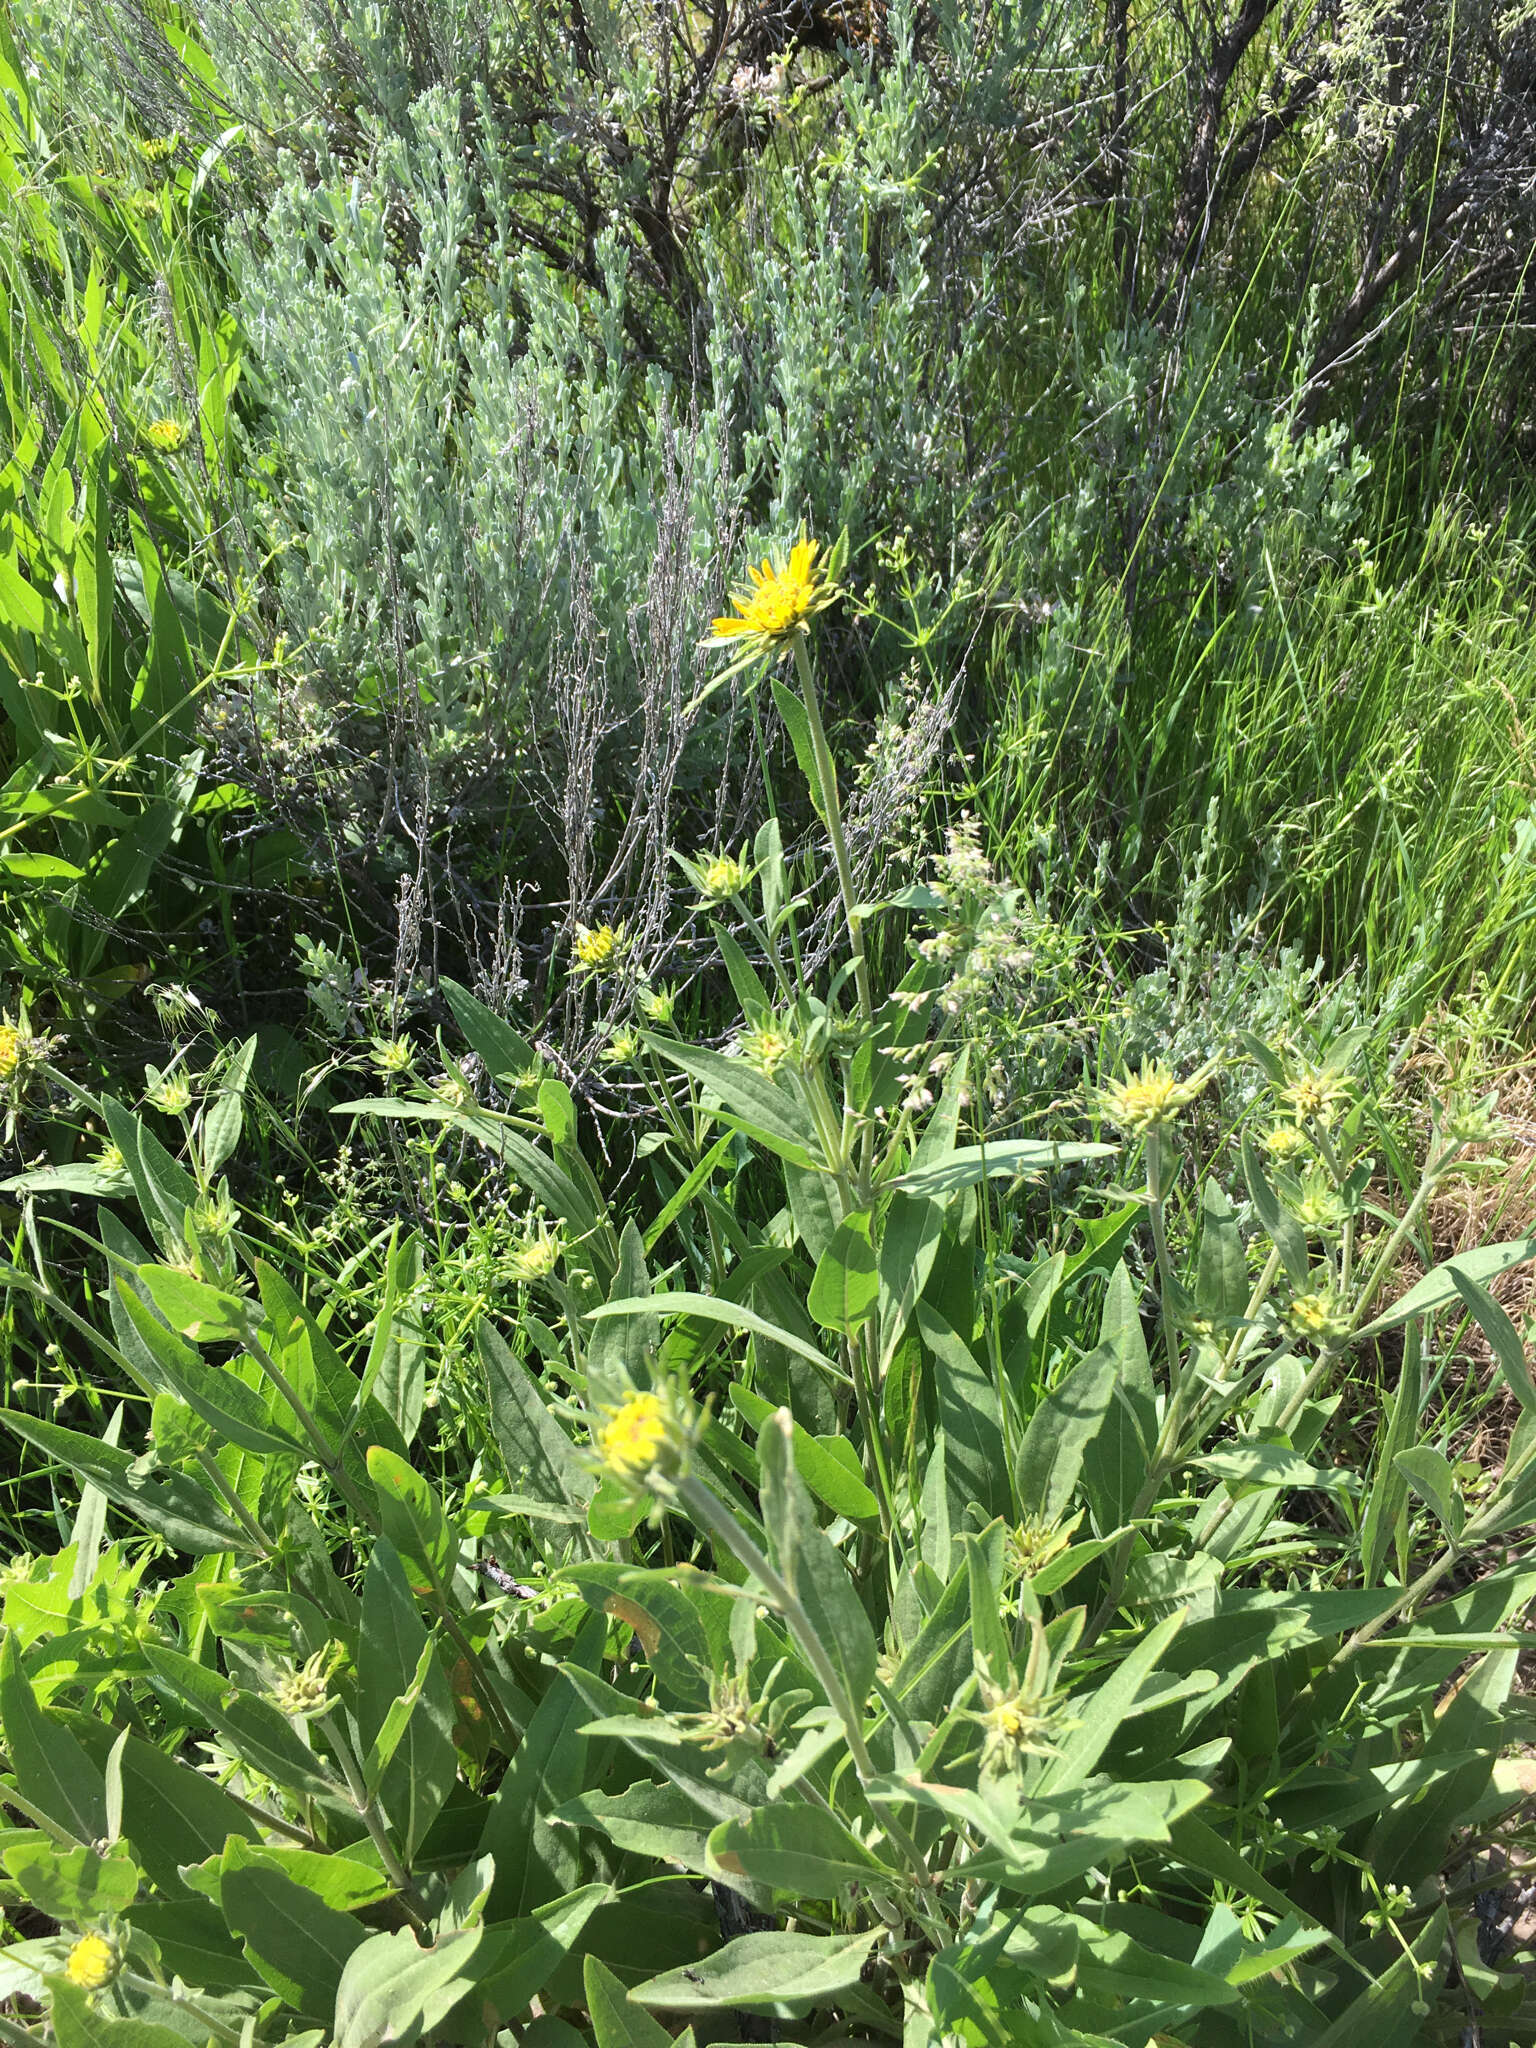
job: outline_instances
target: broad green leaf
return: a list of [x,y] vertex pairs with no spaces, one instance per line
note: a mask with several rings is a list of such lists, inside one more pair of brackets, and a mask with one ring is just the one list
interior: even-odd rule
[[95,1766],[75,1737],[39,1706],[23,1665],[15,1634],[8,1630],[0,1654],[0,1718],[9,1763],[18,1783],[35,1806],[81,1846],[89,1847],[107,1835],[106,1789],[103,1772]]
[[662,1059],[682,1069],[712,1093],[733,1122],[779,1156],[801,1167],[825,1166],[819,1137],[810,1115],[786,1089],[754,1069],[744,1060],[653,1034],[641,1034],[648,1049]]
[[[582,1731],[592,1715],[571,1677],[562,1672],[548,1687],[489,1805],[477,1852],[495,1859],[495,1879],[487,1912],[491,1919],[513,1919],[574,1888],[572,1881],[583,1874],[575,1842],[568,1832],[551,1827],[548,1815],[581,1790],[586,1780],[591,1741]],[[595,1615],[584,1630],[577,1649],[578,1661],[596,1667],[608,1632],[605,1618]]]
[[743,1935],[690,1967],[667,1972],[634,1989],[630,1995],[639,2005],[672,2012],[707,2012],[733,2008],[743,2011],[765,2011],[787,2002],[816,2005],[857,1984],[876,1936],[872,1931],[852,1936],[821,1936],[780,1932]]
[[475,1980],[475,1963],[485,1930],[474,1926],[448,1934],[430,1946],[420,1946],[410,1928],[368,1936],[359,1928],[360,1940],[343,1960],[333,2002],[333,2048],[379,2048],[386,2042],[412,2043],[440,2024]]
[[427,1340],[419,1306],[414,1296],[423,1274],[424,1262],[420,1239],[414,1234],[390,1250],[385,1304],[375,1329],[363,1375],[364,1383],[398,1428],[402,1440],[408,1447],[415,1439],[425,1402]]
[[404,1562],[428,1588],[437,1589],[444,1585],[452,1553],[452,1536],[442,1502],[430,1484],[403,1459],[381,1445],[369,1446],[366,1467],[375,1487],[383,1529]]
[[[879,1501],[866,1484],[858,1468],[857,1455],[846,1438],[817,1439],[796,1423],[792,1424],[796,1465],[810,1490],[835,1513],[853,1521],[878,1520]],[[772,1404],[735,1382],[727,1389],[731,1403],[753,1429],[761,1429],[774,1411]]]
[[555,1507],[568,1506],[583,1517],[596,1485],[594,1475],[580,1459],[572,1442],[551,1412],[536,1381],[487,1320],[481,1320],[476,1331],[476,1346],[487,1377],[493,1431],[512,1489]]
[[1252,1487],[1306,1488],[1327,1491],[1357,1492],[1361,1483],[1357,1474],[1345,1467],[1323,1467],[1312,1464],[1286,1445],[1245,1438],[1191,1461],[1196,1468],[1208,1472],[1237,1489]]
[[267,1988],[246,1956],[243,1944],[229,1931],[222,1912],[212,1902],[189,1897],[180,1885],[175,1898],[142,1900],[131,1906],[125,1916],[133,1928],[147,1934],[155,1943],[166,1975],[177,1975],[200,1990],[265,1992]]
[[1465,1524],[1465,1508],[1452,1466],[1444,1454],[1430,1446],[1418,1445],[1397,1453],[1395,1460],[1397,1468],[1415,1491],[1427,1502],[1438,1521],[1453,1540],[1458,1539]]
[[1123,1374],[1122,1360],[1115,1347],[1103,1343],[1076,1363],[1052,1392],[1036,1407],[1020,1446],[1016,1465],[1015,1492],[1022,1511],[1050,1525],[1060,1520],[1070,1506],[1088,1449],[1103,1427]]
[[845,1217],[837,1226],[826,1249],[818,1261],[807,1298],[808,1311],[821,1326],[850,1336],[873,1313],[879,1290],[876,1256],[871,1239],[871,1220],[867,1212]]
[[1471,1250],[1435,1267],[1384,1312],[1357,1334],[1361,1339],[1398,1326],[1412,1316],[1431,1313],[1459,1299],[1458,1275],[1479,1284],[1536,1257],[1536,1237],[1528,1237]]
[[[1440,1904],[1416,1934],[1405,1951],[1400,1950],[1327,2030],[1310,2044],[1310,2048],[1409,2048],[1420,2036],[1411,2012],[1415,2003],[1433,2004],[1434,1995],[1432,1987],[1450,1924],[1446,1907]],[[1421,1966],[1430,1969],[1429,1982],[1420,1976]]]
[[16,1411],[0,1410],[0,1424],[76,1473],[82,1481],[95,1485],[108,1500],[132,1514],[150,1533],[160,1537],[173,1548],[195,1555],[252,1548],[251,1539],[200,1482],[179,1471],[136,1473],[134,1456],[97,1438]]
[[[90,1994],[71,1983],[65,1976],[50,1979],[50,2017],[56,2048],[188,2048],[187,2036],[163,2025],[147,2020],[115,2018],[96,2004]],[[20,2034],[21,2040],[36,2040],[34,2035]]]
[[1450,1270],[1454,1285],[1481,1328],[1514,1395],[1527,1414],[1536,1413],[1536,1392],[1522,1339],[1506,1312],[1463,1266],[1453,1264]]
[[237,1149],[242,1131],[244,1098],[258,1044],[258,1038],[254,1034],[244,1041],[226,1068],[219,1093],[204,1113],[200,1136],[204,1171],[211,1180]]
[[672,2036],[631,1999],[620,1980],[595,1955],[588,1955],[584,1962],[584,1988],[588,2014],[596,2040],[596,2048],[672,2048]]
[[1259,1152],[1250,1134],[1245,1134],[1241,1143],[1245,1178],[1256,1214],[1279,1254],[1288,1277],[1295,1288],[1304,1289],[1310,1285],[1310,1262],[1304,1233],[1291,1212],[1281,1203],[1270,1182]]
[[[797,1598],[805,1617],[804,1624],[842,1681],[851,1711],[862,1717],[879,1657],[874,1634],[843,1560],[818,1525],[807,1491],[794,1463],[792,1417],[782,1409],[761,1428],[758,1449],[762,1475],[762,1510],[775,1565]],[[791,1632],[800,1635],[802,1625],[791,1620]]]
[[1071,1727],[1060,1743],[1057,1756],[1047,1762],[1041,1781],[1042,1790],[1056,1796],[1087,1784],[1124,1719],[1134,1709],[1139,1692],[1158,1667],[1164,1652],[1185,1622],[1183,1611],[1169,1616],[1145,1633],[1092,1695],[1073,1695]]
[[1201,1193],[1202,1225],[1198,1258],[1196,1301],[1202,1312],[1224,1324],[1242,1317],[1248,1299],[1250,1282],[1235,1210],[1215,1179],[1207,1178]]
[[141,1876],[125,1845],[119,1844],[104,1856],[94,1847],[61,1848],[40,1831],[33,1831],[29,1840],[13,1845],[5,1851],[5,1867],[33,1909],[62,1921],[81,1922],[119,1914],[136,1898]]
[[482,1061],[494,1084],[511,1092],[539,1076],[542,1067],[532,1047],[510,1026],[456,981],[442,976],[438,985],[467,1041]]
[[1437,1759],[1441,1765],[1426,1789],[1406,1795],[1383,1816],[1369,1839],[1368,1853],[1383,1881],[1413,1886],[1442,1867],[1450,1847],[1467,1823],[1467,1818],[1492,1784],[1494,1764],[1506,1742],[1502,1715],[1518,1670],[1520,1648],[1512,1644],[1483,1654],[1434,1717],[1421,1752],[1422,1760]]
[[1054,1172],[1067,1165],[1116,1155],[1120,1147],[1097,1143],[1058,1143],[1035,1140],[1011,1140],[992,1145],[959,1148],[934,1164],[914,1167],[891,1181],[892,1188],[916,1195],[943,1196],[993,1177],[1016,1178],[1027,1173]]
[[181,1242],[187,1210],[196,1204],[199,1192],[195,1182],[142,1122],[111,1096],[102,1096],[101,1107],[110,1138],[122,1154],[146,1223],[169,1242]]
[[1362,1526],[1362,1574],[1365,1585],[1372,1586],[1379,1581],[1389,1546],[1402,1523],[1404,1532],[1398,1541],[1406,1542],[1407,1482],[1395,1463],[1399,1453],[1415,1444],[1422,1405],[1421,1347],[1420,1324],[1411,1320],[1404,1332],[1403,1356],[1397,1386],[1391,1396],[1387,1430],[1378,1440],[1375,1475],[1371,1484]]
[[[350,1852],[327,1853],[268,1841],[251,1851],[251,1860],[265,1864],[315,1896],[324,1905],[338,1912],[350,1913],[375,1904],[393,1895],[395,1883],[373,1862],[364,1860],[361,1854]],[[370,1843],[363,1843],[362,1851],[373,1855]]]
[[164,1324],[124,1278],[115,1283],[122,1311],[137,1333],[141,1347],[140,1358],[165,1390],[176,1395],[223,1440],[256,1454],[304,1454],[304,1448],[286,1427],[274,1422],[267,1398],[230,1369],[211,1367],[193,1348]]
[[1011,1508],[998,1391],[988,1365],[926,1296],[916,1303],[916,1324],[923,1343],[935,1362],[934,1383],[939,1421],[945,1444],[945,1471],[951,1527],[958,1528],[968,1507],[974,1502],[987,1518]]
[[219,1889],[221,1908],[232,1931],[241,1936],[259,1973],[286,2002],[310,2017],[326,2021],[335,2009],[339,1984],[348,1959],[369,1937],[357,1921],[324,1905],[313,1891],[271,1867],[259,1853],[236,1839],[225,1850]]
[[[359,1735],[365,1753],[375,1745],[398,1700],[412,1693],[430,1639],[418,1613],[399,1554],[386,1536],[375,1543],[363,1582],[362,1619],[357,1660],[357,1715]],[[450,1686],[435,1657],[428,1656],[425,1675],[379,1785],[379,1800],[409,1864],[455,1783],[454,1709]]]
[[344,1795],[278,1708],[254,1691],[232,1685],[216,1671],[158,1642],[144,1646],[152,1683],[190,1710],[226,1739],[236,1755],[290,1791],[335,1803]]
[[594,1607],[631,1628],[659,1679],[666,1704],[700,1712],[709,1705],[712,1678],[726,1654],[729,1638],[729,1614],[736,1604],[728,1595],[664,1569],[647,1569],[603,1562],[568,1567],[565,1575]]
[[706,1869],[706,1845],[710,1824],[687,1793],[674,1784],[660,1784],[642,1778],[611,1797],[595,1790],[585,1790],[553,1811],[550,1818],[561,1825],[598,1828],[622,1852],[673,1863],[702,1874]]
[[473,2003],[477,2018],[488,2006],[506,2021],[521,2013],[567,1959],[596,1910],[613,1902],[616,1895],[608,1885],[594,1882],[537,1908],[531,1917],[487,1929],[476,1972],[477,1982]]
[[1113,1392],[1102,1426],[1085,1448],[1082,1467],[1083,1487],[1100,1531],[1106,1533],[1128,1521],[1145,1484],[1151,1452],[1158,1434],[1158,1417],[1153,1376],[1142,1325],[1137,1290],[1123,1261],[1117,1259],[1106,1288],[1099,1333],[1100,1347],[1112,1351],[1118,1366]]
[[809,1898],[835,1898],[845,1885],[889,1882],[892,1874],[824,1807],[794,1800],[780,1800],[757,1809],[747,1820],[722,1822],[710,1835],[708,1845],[710,1866],[730,1880],[739,1879]]
[[256,1822],[229,1793],[200,1772],[132,1734],[122,1749],[123,1833],[158,1891],[180,1901],[187,1896],[179,1871],[221,1853],[230,1835],[256,1839]]

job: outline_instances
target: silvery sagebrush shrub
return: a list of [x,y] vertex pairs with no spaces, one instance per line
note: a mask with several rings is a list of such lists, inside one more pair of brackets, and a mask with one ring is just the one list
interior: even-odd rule
[[[456,983],[445,992],[484,1089],[455,1053],[438,1081],[380,1059],[401,1085],[336,1107],[399,1134],[434,1128],[528,1202],[502,1288],[467,1305],[482,1392],[479,1424],[446,1442],[437,1430],[440,1361],[421,1320],[429,1237],[397,1232],[375,1248],[366,1289],[295,1285],[228,1188],[250,1122],[253,1040],[142,1107],[95,1099],[113,1155],[11,1178],[33,1221],[8,1289],[89,1346],[120,1403],[96,1432],[19,1402],[2,1426],[80,1488],[59,1549],[11,1559],[0,1591],[6,1883],[54,1925],[0,1949],[9,2041],[163,2048],[182,2040],[371,2048],[387,2039],[655,2048],[793,2029],[800,2041],[946,2047],[1431,2048],[1476,2014],[1520,2028],[1528,1987],[1479,1933],[1484,1850],[1524,1796],[1502,1753],[1529,1725],[1513,1687],[1536,1572],[1519,1538],[1536,1514],[1536,1395],[1523,1342],[1488,1290],[1536,1241],[1481,1246],[1402,1286],[1399,1262],[1465,1148],[1497,1133],[1490,1103],[1446,1103],[1395,1205],[1372,1185],[1384,1106],[1358,1073],[1359,1031],[1310,1056],[1248,1040],[1262,1082],[1234,1157],[1197,1150],[1194,1110],[1226,1077],[1147,1060],[1048,1135],[989,1139],[970,1080],[969,955],[915,943],[895,986],[869,974],[871,925],[919,909],[856,900],[808,631],[830,565],[780,560],[729,630],[745,673],[766,661],[826,831],[820,886],[847,940],[834,972],[808,980],[796,964],[802,917],[771,823],[744,854],[687,855],[740,1005],[731,1047],[702,1046],[642,1012],[629,1050],[651,1093],[659,1205],[628,1214],[604,1197],[572,1095],[507,1023]],[[1434,1348],[1470,1314],[1521,1414],[1502,1470],[1469,1484],[1444,1443]],[[53,1201],[93,1193],[103,1292],[85,1314],[55,1288]],[[940,877],[935,935],[982,889],[981,849],[957,845]],[[1383,1427],[1363,1454],[1348,1412],[1382,1371]]]

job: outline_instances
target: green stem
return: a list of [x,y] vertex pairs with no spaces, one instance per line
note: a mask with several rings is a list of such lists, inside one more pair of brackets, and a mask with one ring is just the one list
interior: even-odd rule
[[351,1483],[314,1415],[281,1368],[262,1344],[254,1328],[247,1322],[240,1331],[242,1344],[288,1405],[309,1441],[317,1461],[353,1509],[371,1530],[377,1533],[376,1520]]
[[835,768],[820,715],[819,702],[803,631],[795,636],[794,651],[820,790],[854,961],[854,975],[860,1006],[866,1027],[874,1025],[874,1006],[849,861],[838,802]]
[[356,1759],[331,1715],[317,1716],[318,1724],[330,1744],[344,1775],[353,1804],[378,1852],[385,1871],[400,1895],[403,1906],[420,1933],[426,1929],[429,1917],[427,1910],[384,1828],[374,1799],[369,1797]]
[[272,1538],[261,1528],[219,1466],[216,1458],[209,1449],[200,1449],[196,1454],[197,1463],[251,1539],[260,1553],[270,1557],[276,1547]]

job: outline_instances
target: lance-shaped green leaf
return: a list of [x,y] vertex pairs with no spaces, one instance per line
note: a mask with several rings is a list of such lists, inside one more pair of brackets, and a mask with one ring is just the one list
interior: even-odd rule
[[622,1983],[596,1956],[588,1955],[584,1961],[584,1987],[587,2010],[598,2048],[672,2048],[672,2036],[629,1996]]
[[493,1432],[513,1490],[555,1508],[568,1508],[583,1519],[596,1484],[595,1476],[581,1460],[571,1440],[552,1413],[537,1382],[486,1319],[476,1329],[476,1345],[487,1379]]
[[781,1932],[743,1935],[694,1965],[661,1974],[630,1992],[637,2004],[665,2011],[768,2011],[787,2002],[812,2006],[856,1985],[877,1935],[872,1931],[850,1936],[821,1936]]
[[295,1436],[273,1421],[268,1400],[231,1370],[211,1366],[174,1331],[168,1328],[122,1277],[116,1283],[122,1311],[138,1334],[142,1348],[140,1354],[164,1391],[173,1393],[224,1440],[256,1454],[290,1454],[304,1450]]
[[15,1632],[7,1631],[0,1654],[0,1719],[11,1769],[32,1803],[77,1844],[89,1846],[107,1835],[106,1780],[74,1736],[39,1705],[23,1665]]
[[523,2011],[570,1955],[593,1913],[617,1896],[609,1885],[593,1883],[546,1903],[526,1918],[487,1928],[475,1966],[475,1986],[471,2007],[477,2019],[488,2007],[506,2021]]
[[386,1536],[374,1545],[364,1581],[357,1668],[357,1713],[359,1734],[365,1751],[365,1779],[401,1840],[409,1863],[455,1783],[454,1710],[451,1691],[417,1610],[399,1554]]
[[1256,1214],[1279,1254],[1288,1277],[1295,1288],[1305,1289],[1309,1284],[1310,1264],[1305,1235],[1292,1213],[1283,1205],[1270,1182],[1262,1160],[1251,1136],[1245,1133],[1242,1144],[1242,1155],[1245,1178]]
[[[853,1521],[878,1520],[879,1503],[860,1472],[857,1453],[846,1437],[813,1438],[797,1421],[793,1426],[795,1462],[809,1489],[835,1513]],[[774,1412],[773,1404],[735,1382],[728,1389],[730,1401],[752,1428],[760,1430]]]
[[807,1298],[808,1311],[821,1326],[850,1336],[874,1311],[880,1289],[875,1250],[871,1239],[871,1219],[867,1211],[844,1218],[836,1227],[817,1264]]
[[232,1685],[217,1672],[159,1643],[149,1643],[145,1648],[152,1683],[224,1736],[236,1754],[292,1792],[336,1803],[342,1797],[338,1787],[277,1707],[257,1693]]
[[426,1948],[420,1945],[410,1929],[365,1936],[345,1959],[334,1999],[333,2048],[379,2048],[383,2042],[414,2042],[438,2026],[476,1980],[475,1963],[485,1930],[476,1926],[450,1933]]
[[1102,1344],[1072,1367],[1058,1386],[1037,1406],[1020,1446],[1016,1468],[1016,1496],[1024,1511],[1051,1525],[1060,1519],[1070,1505],[1088,1450],[1103,1427],[1122,1377],[1123,1361],[1113,1344]]
[[1536,1392],[1522,1339],[1508,1315],[1464,1265],[1453,1263],[1449,1269],[1454,1285],[1481,1328],[1510,1387],[1521,1407],[1528,1415],[1536,1412]]
[[[100,2008],[91,1995],[60,1975],[49,1980],[50,2002],[49,2016],[56,2048],[187,2048],[187,2036],[165,2025],[146,2020],[114,2018]],[[12,2039],[30,2042],[39,2038],[18,2028]]]
[[236,1838],[225,1850],[219,1884],[219,1903],[230,1929],[242,1937],[248,1955],[262,1976],[285,2001],[306,2015],[324,2020],[333,2012],[343,1971],[350,1955],[368,1939],[366,1930],[355,1920],[323,1904],[315,1893],[268,1864],[259,1853]]
[[1017,1178],[1025,1174],[1057,1171],[1064,1166],[1116,1155],[1119,1147],[1103,1143],[1012,1140],[990,1145],[959,1148],[933,1164],[916,1166],[895,1178],[889,1185],[908,1194],[942,1197],[990,1178]]
[[367,1469],[375,1487],[383,1530],[410,1569],[421,1575],[421,1582],[435,1590],[443,1585],[449,1568],[453,1541],[445,1512],[435,1489],[403,1459],[381,1445],[372,1445],[367,1452]]
[[741,1305],[721,1298],[684,1291],[666,1292],[605,1303],[587,1312],[588,1321],[617,1316],[684,1314],[726,1324],[735,1329],[764,1338],[804,1358],[826,1372],[830,1361],[811,1345]]
[[740,1879],[813,1899],[835,1898],[847,1884],[889,1881],[892,1875],[827,1808],[802,1801],[781,1800],[759,1808],[745,1821],[724,1821],[708,1837],[709,1868],[728,1880]]
[[862,1717],[879,1659],[874,1633],[843,1560],[819,1526],[809,1495],[794,1463],[792,1420],[787,1410],[780,1410],[761,1429],[758,1448],[762,1474],[762,1508],[775,1566],[797,1599],[805,1621],[786,1616],[797,1636],[806,1628],[842,1681],[849,1710]]
[[77,1922],[121,1914],[137,1895],[141,1880],[139,1871],[125,1844],[120,1843],[104,1855],[91,1845],[62,1849],[39,1830],[32,1830],[26,1840],[7,1848],[4,1859],[6,1870],[33,1909],[62,1921]]
[[1465,1509],[1451,1464],[1444,1454],[1430,1446],[1418,1445],[1397,1453],[1395,1461],[1398,1470],[1413,1489],[1427,1502],[1438,1521],[1453,1541],[1458,1540],[1465,1524]]
[[1465,1252],[1433,1268],[1389,1308],[1358,1333],[1361,1339],[1395,1327],[1413,1316],[1438,1310],[1461,1298],[1457,1284],[1458,1275],[1480,1284],[1536,1256],[1536,1237],[1527,1237]]
[[438,983],[466,1040],[482,1060],[489,1075],[499,1088],[513,1090],[537,1077],[541,1069],[535,1050],[509,1025],[460,984],[444,976]]
[[95,1438],[16,1411],[0,1410],[0,1424],[70,1469],[173,1548],[194,1555],[232,1550],[247,1551],[254,1547],[244,1529],[226,1514],[212,1493],[198,1481],[179,1471],[136,1472],[133,1455]]
[[652,1034],[642,1034],[643,1041],[651,1052],[683,1070],[710,1090],[732,1122],[775,1154],[801,1167],[825,1165],[820,1140],[810,1115],[788,1091],[741,1059]]
[[253,1034],[243,1043],[227,1066],[219,1093],[203,1113],[200,1138],[204,1172],[211,1180],[237,1149],[242,1131],[244,1098],[258,1044],[258,1038]]

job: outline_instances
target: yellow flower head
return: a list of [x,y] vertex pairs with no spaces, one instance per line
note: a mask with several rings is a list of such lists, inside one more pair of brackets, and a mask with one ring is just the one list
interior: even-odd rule
[[630,1065],[636,1062],[642,1049],[637,1033],[627,1028],[614,1033],[610,1038],[601,1055],[604,1062],[613,1065]]
[[794,1040],[784,1029],[771,1023],[765,1025],[748,1027],[740,1032],[732,1050],[765,1077],[772,1077],[778,1069],[794,1053]]
[[192,1100],[192,1088],[186,1076],[179,1073],[156,1078],[146,1090],[147,1099],[154,1108],[168,1115],[183,1115],[189,1110]]
[[668,986],[657,988],[644,988],[639,991],[637,998],[639,1008],[648,1021],[663,1026],[670,1026],[674,1020],[677,995],[676,989]]
[[1282,1099],[1298,1121],[1311,1120],[1327,1123],[1353,1092],[1353,1084],[1347,1076],[1320,1068],[1304,1071],[1289,1082],[1283,1092]]
[[790,550],[787,560],[778,554],[765,557],[760,566],[748,566],[749,583],[730,595],[736,616],[717,617],[712,622],[711,641],[747,654],[778,652],[802,633],[808,619],[834,601],[838,592],[819,564],[819,544],[803,536]]
[[84,1936],[73,1945],[66,1960],[65,1973],[71,1983],[84,1990],[93,1992],[105,1988],[116,1976],[119,1966],[119,1957],[112,1944],[99,1934],[91,1933]]
[[1344,1324],[1331,1291],[1325,1287],[1293,1297],[1289,1310],[1289,1321],[1294,1332],[1307,1340],[1320,1343],[1344,1333]]
[[671,1434],[666,1408],[655,1393],[632,1393],[617,1409],[607,1411],[610,1418],[597,1433],[596,1444],[603,1461],[616,1476],[633,1481],[649,1475],[668,1448]]
[[1186,1082],[1178,1082],[1172,1070],[1159,1061],[1144,1061],[1140,1073],[1110,1084],[1100,1092],[1100,1106],[1109,1119],[1134,1137],[1171,1122],[1195,1099],[1209,1077],[1210,1069],[1205,1069]]
[[573,950],[578,969],[589,974],[598,974],[615,968],[622,957],[626,944],[623,926],[602,925],[594,928],[577,925]]
[[21,1065],[26,1051],[26,1039],[24,1034],[14,1023],[0,1023],[0,1082],[8,1080],[13,1076]]
[[1266,1149],[1277,1161],[1286,1162],[1311,1149],[1311,1140],[1303,1129],[1293,1124],[1281,1124],[1266,1132],[1263,1141]]
[[165,453],[175,453],[180,451],[187,441],[188,433],[187,427],[181,422],[168,417],[160,417],[151,422],[145,431],[145,437],[154,448]]
[[1344,1219],[1344,1202],[1329,1177],[1318,1168],[1306,1175],[1291,1206],[1297,1219],[1308,1231],[1321,1235],[1328,1235],[1341,1227]]
[[414,1060],[414,1049],[410,1041],[403,1037],[389,1038],[373,1037],[372,1064],[381,1077],[388,1078],[408,1071]]
[[741,861],[729,855],[720,855],[701,859],[697,863],[703,895],[710,901],[723,901],[740,892],[746,883],[748,871]]
[[564,1251],[563,1239],[558,1231],[537,1231],[526,1237],[512,1253],[511,1264],[514,1275],[520,1281],[535,1281],[548,1277],[555,1269]]

